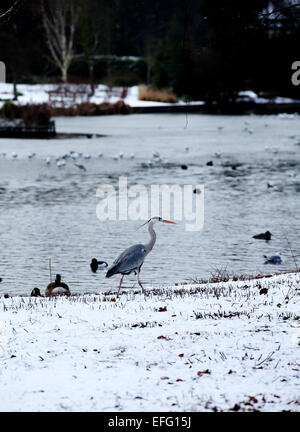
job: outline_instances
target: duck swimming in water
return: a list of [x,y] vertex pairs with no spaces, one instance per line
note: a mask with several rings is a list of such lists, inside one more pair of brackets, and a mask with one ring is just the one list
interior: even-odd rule
[[264,255],[265,260],[265,264],[282,264],[282,259],[279,253],[276,254],[272,256],[268,256]]
[[268,231],[264,232],[266,233],[257,234],[259,235],[254,235],[253,238],[256,239],[271,240],[271,238],[272,234]]
[[62,282],[61,281],[61,275],[57,274],[56,277],[55,282],[48,285],[45,291],[45,295],[48,296],[58,296],[63,295],[70,296],[71,294],[68,285]]
[[102,270],[105,268],[103,267],[108,267],[108,263],[104,261],[98,261],[97,259],[93,258],[90,264],[91,269],[95,274],[99,268],[100,269]]

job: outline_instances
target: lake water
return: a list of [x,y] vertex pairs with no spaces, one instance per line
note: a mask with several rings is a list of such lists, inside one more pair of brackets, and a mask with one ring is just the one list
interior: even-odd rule
[[[96,209],[99,199],[96,195],[97,187],[106,182],[116,187],[120,176],[127,176],[129,185],[140,184],[204,184],[205,188],[205,215],[204,228],[197,232],[186,232],[184,220],[175,225],[156,224],[157,242],[142,268],[141,279],[146,289],[152,284],[158,286],[198,278],[207,278],[217,269],[226,269],[232,275],[264,273],[295,269],[295,261],[291,254],[291,248],[300,266],[300,144],[300,116],[228,116],[165,114],[69,118],[56,118],[58,132],[105,134],[107,137],[46,140],[0,140],[0,239],[1,243],[0,276],[4,279],[0,285],[0,293],[29,294],[35,286],[44,291],[49,280],[48,259],[52,259],[53,274],[60,273],[73,293],[98,292],[118,287],[119,275],[106,280],[104,271],[93,274],[88,266],[92,257],[111,263],[125,248],[133,244],[148,241],[147,228],[137,229],[142,221],[98,221]],[[58,168],[53,158],[71,150],[92,155],[91,160],[79,159],[88,171],[82,172],[68,159],[65,167]],[[167,165],[142,168],[142,162],[151,159],[153,152],[158,152],[169,161]],[[282,253],[283,265],[265,265],[263,256],[278,252]],[[251,236],[270,230],[274,236],[270,242],[255,240]],[[124,288],[137,287],[136,278],[132,275],[124,280]],[[124,158],[117,161],[112,156],[124,152]],[[45,159],[52,156],[52,163],[47,167]],[[30,160],[27,155],[35,151],[36,157]],[[13,160],[11,152],[16,152],[19,156]],[[180,169],[182,164],[189,165],[187,170]],[[129,159],[130,153],[135,153],[135,159]],[[206,166],[207,161],[213,161],[213,166]],[[216,157],[215,152],[220,152],[222,157]],[[96,156],[103,151],[102,159]]]

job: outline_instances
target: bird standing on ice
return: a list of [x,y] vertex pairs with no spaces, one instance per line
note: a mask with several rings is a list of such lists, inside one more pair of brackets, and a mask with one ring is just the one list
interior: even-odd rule
[[143,293],[145,294],[145,291],[142,285],[139,277],[140,271],[146,257],[153,248],[156,241],[156,234],[153,228],[153,225],[158,222],[166,223],[171,224],[175,224],[175,222],[165,220],[160,217],[153,217],[141,226],[148,224],[148,229],[150,236],[150,240],[146,245],[141,244],[137,244],[126,249],[114,262],[109,268],[106,274],[107,279],[108,278],[116,274],[122,274],[118,290],[117,297],[119,296],[120,289],[125,275],[130,275],[133,271],[137,276],[138,283],[141,288]]

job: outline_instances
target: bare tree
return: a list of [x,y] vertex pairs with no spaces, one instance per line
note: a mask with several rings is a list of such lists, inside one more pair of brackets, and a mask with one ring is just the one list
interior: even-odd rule
[[16,0],[13,4],[8,10],[1,14],[0,15],[0,22],[8,22],[18,11],[27,0]]
[[78,34],[79,38],[78,39],[83,52],[77,56],[78,58],[83,57],[87,62],[89,69],[89,76],[90,80],[93,80],[93,76],[95,57],[99,52],[100,49],[103,44],[103,23],[102,14],[99,13],[99,9],[93,7],[93,0],[85,0],[82,6],[80,16],[78,28],[79,29]]
[[79,16],[79,6],[77,2],[73,0],[52,0],[48,1],[42,0],[42,14],[43,24],[46,35],[46,41],[51,55],[50,60],[60,69],[63,82],[67,82],[67,78],[68,70],[74,58],[74,52],[73,48],[75,31]]

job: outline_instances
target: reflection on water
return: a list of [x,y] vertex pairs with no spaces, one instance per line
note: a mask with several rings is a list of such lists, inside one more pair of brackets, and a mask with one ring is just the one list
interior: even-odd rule
[[[128,176],[128,185],[141,184],[201,184],[205,184],[205,229],[195,233],[185,231],[185,221],[180,222],[175,226],[157,226],[157,243],[143,266],[141,278],[145,285],[172,283],[198,277],[208,277],[215,268],[226,268],[232,274],[250,274],[291,269],[295,267],[288,240],[300,264],[299,226],[300,160],[300,147],[292,136],[299,134],[299,118],[286,119],[275,116],[246,116],[234,117],[191,115],[187,130],[185,115],[135,115],[119,117],[57,119],[58,129],[63,132],[86,132],[108,134],[106,138],[40,141],[0,140],[0,234],[1,244],[0,275],[3,279],[0,291],[15,294],[29,294],[34,287],[44,289],[48,282],[48,257],[52,258],[53,272],[59,272],[74,292],[96,292],[116,288],[120,278],[105,279],[105,272],[92,273],[89,266],[92,257],[111,263],[122,250],[135,243],[149,241],[146,228],[136,231],[141,222],[123,221],[100,222],[96,216],[96,207],[99,201],[95,194],[98,186],[107,183],[117,186],[120,176]],[[92,155],[91,159],[78,159],[88,171],[79,170],[71,160],[66,160],[66,166],[58,168],[54,158],[71,150]],[[263,256],[278,252],[282,252],[283,264],[279,266],[264,265]],[[153,164],[146,169],[141,164],[151,159],[154,152],[159,152],[165,163]],[[255,240],[251,236],[270,230],[274,236],[270,242]],[[134,275],[124,279],[124,287],[137,287]],[[249,134],[244,130],[246,121],[254,132]],[[112,159],[121,152],[125,153],[123,159]],[[38,155],[30,160],[27,156],[30,151]],[[53,159],[49,166],[45,161],[50,155]],[[10,156],[14,150],[19,156],[14,159]],[[180,169],[182,164],[189,165],[187,170]],[[214,161],[212,166],[206,165],[208,161]],[[218,125],[225,126],[221,132]],[[104,157],[97,157],[101,151]],[[132,152],[136,158],[129,158]]]

